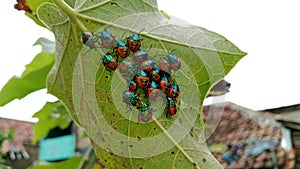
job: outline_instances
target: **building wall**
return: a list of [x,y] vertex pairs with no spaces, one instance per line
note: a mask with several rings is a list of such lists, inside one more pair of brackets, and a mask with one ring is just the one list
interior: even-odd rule
[[300,131],[298,130],[293,130],[292,133],[292,139],[293,145],[296,151],[296,169],[299,169],[300,167]]

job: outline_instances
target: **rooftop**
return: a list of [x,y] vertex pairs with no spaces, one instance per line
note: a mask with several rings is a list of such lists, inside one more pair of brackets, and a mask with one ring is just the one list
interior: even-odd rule
[[[264,110],[260,112],[262,112],[279,121],[295,123],[296,124],[300,124],[300,104],[297,104],[293,105],[282,107],[270,109]],[[271,113],[268,113],[269,112]]]
[[16,129],[15,130],[14,135],[14,139],[13,143],[4,142],[3,148],[2,151],[4,152],[8,152],[13,146],[21,150],[23,150],[24,149],[23,144],[24,141],[30,141],[33,137],[33,127],[34,123],[30,122],[23,121],[11,119],[4,118],[0,118],[0,129],[6,131],[12,128]]
[[[290,168],[295,165],[295,151],[285,152],[279,143],[280,143],[282,135],[281,130],[281,124],[276,121],[276,120],[258,112],[240,106],[229,102],[224,104],[217,104],[208,106],[204,106],[203,110],[204,116],[204,120],[206,120],[206,136],[208,145],[212,147],[214,145],[222,145],[226,149],[221,149],[213,152],[214,156],[220,161],[224,168],[273,168],[272,152],[265,151],[257,156],[252,157],[246,156],[246,150],[250,148],[252,145],[249,141],[255,139],[263,141],[271,141],[277,143],[276,152],[278,163],[281,168]],[[224,159],[224,154],[230,150],[226,148],[230,145],[233,147],[243,145],[237,152],[240,158],[241,159],[237,160],[230,164]],[[214,131],[211,130],[215,127]]]

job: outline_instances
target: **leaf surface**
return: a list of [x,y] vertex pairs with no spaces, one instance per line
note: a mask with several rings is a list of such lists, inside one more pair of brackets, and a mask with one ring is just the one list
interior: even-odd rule
[[[55,4],[48,3],[41,6],[38,12],[39,17],[54,33],[56,40],[56,61],[48,80],[48,90],[64,102],[76,123],[83,127],[93,143],[94,148],[99,159],[107,168],[221,168],[220,164],[213,157],[206,146],[203,131],[204,127],[201,110],[202,103],[212,85],[220,81],[246,53],[239,50],[236,46],[220,35],[197,26],[193,26],[173,17],[168,19],[158,11],[156,1],[129,0],[101,1],[70,1],[66,3],[60,0],[54,0]],[[80,39],[81,33],[87,31],[98,33],[106,29],[114,35],[117,39],[129,36],[133,33],[139,33],[142,39],[142,48],[149,51],[149,55],[155,62],[173,50],[182,60],[182,68],[173,75],[181,90],[178,102],[178,113],[172,118],[165,118],[165,102],[161,100],[151,104],[155,110],[152,121],[147,123],[137,123],[138,110],[127,113],[126,106],[122,101],[122,93],[128,86],[118,70],[111,73],[105,70],[100,60],[106,51],[102,49],[91,49],[84,47]]]
[[35,122],[33,130],[34,132],[34,136],[32,140],[34,144],[41,139],[45,137],[46,137],[50,130],[56,128],[54,127],[59,127],[63,129],[67,128],[70,124],[71,119],[70,118],[68,112],[62,104],[62,103],[58,101],[56,102],[47,102],[40,111],[36,112],[33,116],[39,119],[39,120],[36,124]]
[[32,62],[27,65],[26,64],[26,68],[20,77],[12,77],[3,87],[0,92],[0,106],[3,106],[11,101],[15,99],[20,99],[33,92],[46,87],[46,79],[48,74],[53,66],[54,62],[54,43],[44,38],[40,38],[34,45],[41,45],[43,49],[41,53],[37,54],[37,55],[32,61]]
[[[28,169],[52,169],[56,168],[57,169],[62,168],[66,169],[68,168],[69,169],[73,169],[78,168],[78,167],[80,164],[84,159],[83,157],[79,156],[76,156],[72,157],[64,161],[52,163],[42,165],[34,166],[29,167]],[[67,168],[65,167],[67,166]]]

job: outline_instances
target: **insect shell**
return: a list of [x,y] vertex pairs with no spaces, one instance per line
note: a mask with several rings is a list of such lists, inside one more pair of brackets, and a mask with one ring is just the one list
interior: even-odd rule
[[117,69],[118,65],[117,61],[113,58],[113,56],[107,53],[108,54],[105,54],[102,58],[102,62],[106,69],[106,70],[111,71],[113,71]]
[[160,76],[161,70],[157,68],[154,69],[152,69],[152,70],[149,74],[149,76],[150,80],[158,83],[161,79],[161,74]]
[[159,87],[158,83],[157,85],[153,80],[150,84],[149,88],[148,86],[148,91],[147,89],[149,99],[154,100],[158,98],[160,90]]
[[120,63],[120,66],[119,67],[121,72],[123,73],[127,72],[129,68],[135,69],[133,68],[135,67],[131,62],[124,60]]
[[179,89],[178,85],[174,84],[171,84],[169,90],[168,91],[168,95],[171,99],[176,100],[178,98],[179,94]]
[[170,67],[170,63],[165,59],[161,59],[159,62],[159,66],[162,71],[170,72],[169,71]]
[[102,46],[107,49],[110,49],[114,47],[116,43],[116,41],[113,35],[107,31],[105,29],[102,33],[101,31],[99,37],[100,38],[102,42]]
[[147,88],[149,83],[149,79],[148,75],[145,71],[141,70],[139,70],[136,75],[135,78],[134,77],[136,84],[137,82],[138,87],[143,88],[143,89]]
[[89,49],[93,49],[97,47],[96,45],[98,42],[99,44],[98,39],[96,36],[95,37],[93,33],[89,32],[83,32],[81,36],[82,43],[87,46],[91,48]]
[[163,76],[161,79],[160,83],[160,87],[163,92],[166,93],[168,92],[170,86],[169,79],[168,81],[167,77]]
[[124,41],[120,40],[119,39],[116,43],[116,47],[115,48],[117,52],[118,55],[124,59],[128,57],[130,55],[130,51],[127,45]]
[[122,98],[124,103],[128,106],[136,106],[137,102],[134,94],[132,91],[127,90],[123,92],[123,94]]
[[168,56],[171,68],[174,70],[179,70],[181,66],[181,59],[175,55],[171,53],[169,54],[168,55]]
[[137,66],[126,60],[122,60],[124,61],[120,62],[119,69],[120,67],[120,71],[122,74],[123,78],[124,78],[129,81],[129,80],[133,79],[134,75],[135,76],[137,72]]
[[138,121],[141,122],[141,121],[143,122],[147,122],[152,119],[152,110],[150,109],[148,104],[144,103],[141,105],[141,108],[139,108],[139,112],[140,110],[138,117]]
[[[172,116],[176,114],[177,110],[176,103],[176,101],[170,98],[168,98],[168,103],[167,107],[168,109],[168,113],[170,113],[171,116],[172,114]],[[168,114],[166,115],[168,116]]]
[[133,57],[133,61],[137,62],[141,62],[147,59],[148,57],[148,52],[144,50],[137,50],[139,51],[135,51],[132,56]]
[[148,59],[143,61],[142,61],[140,65],[140,69],[145,71],[145,72],[149,73],[153,70],[154,66],[154,62],[152,60]]
[[130,50],[134,52],[135,51],[139,50],[141,45],[141,39],[139,35],[138,34],[134,34],[130,36],[127,38],[127,43]]
[[145,114],[144,114],[141,112],[139,113],[138,118],[138,122],[147,122],[151,120],[152,118],[152,111],[151,110],[147,110],[149,111]]
[[129,80],[129,90],[133,92],[137,91],[137,86],[136,81],[135,83],[132,79],[130,82]]

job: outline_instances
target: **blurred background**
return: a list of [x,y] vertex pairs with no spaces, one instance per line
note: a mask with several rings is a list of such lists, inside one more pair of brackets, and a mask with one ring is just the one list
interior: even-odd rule
[[[295,104],[300,102],[300,81],[298,77],[300,59],[299,54],[300,25],[298,24],[300,13],[298,9],[299,4],[297,0],[283,1],[278,0],[274,1],[269,0],[261,1],[256,0],[252,1],[246,1],[230,0],[226,1],[216,0],[207,1],[187,0],[183,2],[179,0],[158,0],[159,8],[168,14],[182,19],[192,24],[201,26],[224,36],[236,45],[243,51],[249,53],[232,70],[225,78],[231,85],[230,92],[225,96],[225,101],[230,101],[255,110],[259,110]],[[20,76],[25,67],[41,49],[39,46],[32,46],[39,37],[45,37],[51,40],[55,40],[51,32],[38,26],[24,14],[24,11],[18,11],[13,8],[15,1],[2,1],[0,8],[0,18],[2,25],[0,29],[2,33],[1,48],[2,58],[0,64],[0,89],[13,76]],[[52,96],[47,94],[46,90],[41,90],[32,94],[21,100],[17,100],[13,101],[4,107],[0,107],[0,116],[31,121],[36,121],[30,117],[34,112],[38,111],[47,100],[52,101],[56,100]],[[205,105],[219,100],[215,98],[206,100]],[[222,97],[219,101],[224,101]]]

